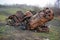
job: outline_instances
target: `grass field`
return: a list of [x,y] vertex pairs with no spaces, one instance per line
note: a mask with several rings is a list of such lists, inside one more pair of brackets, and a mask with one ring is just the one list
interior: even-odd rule
[[55,29],[57,28],[52,26],[50,29],[50,32],[48,33],[38,33],[34,35],[36,35],[44,37],[47,37],[51,40],[60,40],[59,36],[60,37],[59,33],[60,33],[59,31],[58,33],[58,29]]

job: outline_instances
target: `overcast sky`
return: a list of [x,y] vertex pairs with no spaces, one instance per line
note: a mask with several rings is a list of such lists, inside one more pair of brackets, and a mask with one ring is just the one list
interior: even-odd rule
[[23,4],[32,5],[41,6],[41,7],[45,6],[45,5],[50,3],[51,4],[53,5],[56,1],[57,0],[0,0],[0,4]]

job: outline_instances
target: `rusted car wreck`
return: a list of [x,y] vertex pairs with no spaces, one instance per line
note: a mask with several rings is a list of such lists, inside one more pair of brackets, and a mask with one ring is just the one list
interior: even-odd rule
[[43,9],[43,10],[39,12],[35,12],[37,13],[33,15],[34,14],[30,11],[26,11],[28,12],[24,13],[21,11],[17,11],[17,13],[8,17],[7,20],[7,24],[13,26],[20,26],[21,24],[25,26],[25,29],[30,30],[35,30],[39,32],[49,32],[49,30],[48,26],[45,26],[45,22],[46,23],[50,21],[54,18],[54,14],[52,10],[53,9],[47,8]]

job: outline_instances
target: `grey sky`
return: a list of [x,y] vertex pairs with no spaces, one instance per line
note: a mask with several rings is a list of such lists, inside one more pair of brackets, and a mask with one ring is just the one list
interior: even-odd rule
[[46,5],[46,4],[50,4],[49,3],[53,5],[56,1],[57,0],[0,0],[0,4],[22,4],[33,5],[42,6],[42,7]]

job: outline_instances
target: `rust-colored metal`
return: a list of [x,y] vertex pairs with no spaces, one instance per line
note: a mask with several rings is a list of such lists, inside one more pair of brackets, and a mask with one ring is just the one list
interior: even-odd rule
[[48,8],[49,9],[45,9],[45,11],[41,11],[41,12],[36,14],[30,18],[29,24],[28,28],[29,27],[28,29],[34,29],[38,27],[38,26],[42,26],[43,25],[47,22],[51,21],[54,17],[53,15],[54,15],[52,10]]
[[12,25],[16,26],[21,25],[19,24],[23,22],[23,24],[25,20],[26,22],[26,26],[25,24],[26,28],[26,29],[31,30],[35,30],[35,29],[39,31],[47,31],[48,33],[49,29],[47,26],[45,28],[45,23],[49,22],[50,21],[54,18],[54,14],[52,9],[48,8],[45,8],[45,9],[39,12],[37,12],[34,16],[33,13],[29,12],[31,11],[27,11],[24,15],[22,12],[23,11],[17,11],[15,15],[12,15],[7,18],[8,19],[10,19],[14,21],[15,22],[9,24]]

